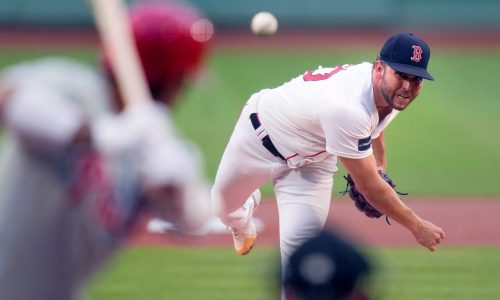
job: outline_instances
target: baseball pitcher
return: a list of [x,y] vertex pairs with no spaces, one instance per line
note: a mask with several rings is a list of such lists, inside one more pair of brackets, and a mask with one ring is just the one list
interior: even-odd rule
[[252,217],[260,202],[259,187],[269,180],[273,181],[279,213],[281,260],[284,267],[292,251],[323,228],[330,205],[334,174],[337,170],[337,160],[343,164],[359,191],[374,208],[407,228],[413,235],[418,243],[432,251],[444,240],[444,230],[420,217],[401,201],[395,191],[380,174],[386,170],[384,130],[399,113],[407,108],[417,97],[423,85],[423,79],[434,80],[427,70],[431,50],[426,42],[412,34],[402,33],[390,37],[382,47],[379,57],[372,63],[349,64],[308,71],[276,88],[262,90],[252,95],[244,107],[220,162],[213,189],[213,198],[224,204],[225,208],[220,215],[222,221],[232,229],[235,250],[240,254],[247,254],[254,245],[257,236]]

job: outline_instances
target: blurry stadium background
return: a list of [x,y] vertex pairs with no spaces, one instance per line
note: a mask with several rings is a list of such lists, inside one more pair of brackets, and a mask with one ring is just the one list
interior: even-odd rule
[[[413,196],[430,198],[434,201],[459,197],[461,201],[472,201],[479,198],[499,202],[500,134],[498,79],[500,75],[500,0],[422,0],[418,1],[396,0],[253,0],[192,0],[215,25],[214,47],[206,63],[206,70],[194,85],[186,91],[174,116],[184,134],[199,144],[206,158],[206,172],[209,179],[214,177],[218,162],[242,105],[251,93],[263,88],[276,86],[308,69],[373,60],[386,37],[397,31],[411,31],[428,40],[433,51],[429,68],[437,81],[427,82],[419,98],[406,113],[402,114],[387,131],[389,173],[395,180],[399,189]],[[276,279],[278,252],[276,247],[257,247],[247,258],[234,255],[229,235],[226,246],[191,248],[132,247],[123,252],[88,288],[88,297],[95,299],[278,299]],[[380,266],[373,291],[382,299],[500,299],[500,245],[445,246],[432,255],[417,246],[368,248]],[[94,65],[98,58],[98,43],[87,2],[82,0],[0,0],[0,67],[35,57],[54,55],[72,57]],[[249,28],[251,17],[263,9],[277,15],[280,27],[277,35],[263,39],[251,35]],[[338,201],[346,201],[336,193],[344,188],[340,170],[333,195]],[[463,227],[472,226],[480,216],[469,216]],[[265,186],[265,195],[272,196],[271,186]]]
[[[209,16],[218,27],[235,28],[247,28],[249,18],[259,11],[266,10],[275,13],[283,27],[315,28],[336,27],[390,27],[434,28],[479,29],[498,29],[500,25],[500,6],[496,0],[444,0],[440,1],[424,0],[417,1],[401,0],[381,0],[377,1],[361,0],[314,0],[310,1],[292,0],[265,0],[245,1],[223,0],[191,0],[197,6]],[[86,2],[81,0],[46,0],[42,1],[34,0],[0,0],[0,23],[4,26],[82,26],[87,27],[92,26],[91,16]]]

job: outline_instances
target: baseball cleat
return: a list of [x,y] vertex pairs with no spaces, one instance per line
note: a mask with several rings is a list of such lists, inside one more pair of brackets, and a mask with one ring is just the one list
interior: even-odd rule
[[247,200],[241,209],[248,212],[249,220],[246,226],[247,227],[239,228],[230,227],[229,230],[233,235],[234,247],[236,252],[241,255],[245,255],[249,253],[253,247],[256,241],[257,236],[257,232],[255,224],[252,217],[254,213],[257,209],[260,204],[261,200],[261,194],[259,188],[252,193],[252,194]]
[[242,229],[231,228],[229,229],[233,236],[234,246],[236,253],[241,255],[245,255],[249,253],[252,249],[256,241],[257,235],[256,228],[254,224],[253,220],[250,220],[248,225],[246,228]]

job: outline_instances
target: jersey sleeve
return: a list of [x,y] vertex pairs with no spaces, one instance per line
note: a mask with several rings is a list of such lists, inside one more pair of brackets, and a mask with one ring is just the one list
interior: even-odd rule
[[359,159],[366,157],[372,154],[371,139],[371,128],[370,119],[367,113],[361,108],[345,105],[335,102],[328,102],[318,107],[317,113],[320,124],[324,132],[326,143],[326,151],[336,156]]

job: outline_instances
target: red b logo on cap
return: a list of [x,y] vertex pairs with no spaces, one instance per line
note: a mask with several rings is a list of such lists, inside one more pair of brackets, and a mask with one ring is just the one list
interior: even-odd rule
[[417,45],[414,45],[412,46],[413,50],[413,57],[411,57],[411,60],[417,62],[419,62],[422,58],[422,52],[423,52],[421,47]]

